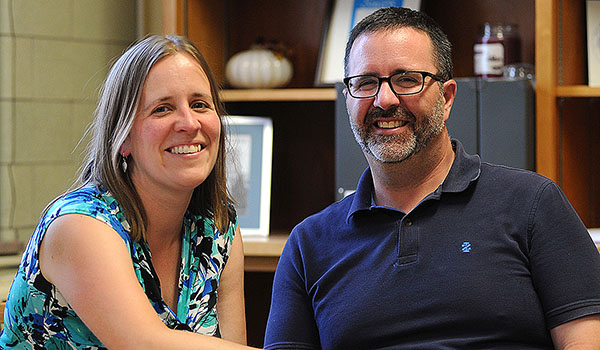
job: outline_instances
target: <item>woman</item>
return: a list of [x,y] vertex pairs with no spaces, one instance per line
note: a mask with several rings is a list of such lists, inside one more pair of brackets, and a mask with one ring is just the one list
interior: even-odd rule
[[243,256],[241,239],[235,213],[226,189],[225,168],[225,135],[221,118],[223,111],[215,81],[206,62],[190,41],[176,36],[151,36],[133,45],[114,64],[103,85],[92,128],[92,140],[77,183],[72,190],[49,205],[30,240],[7,300],[5,316],[5,328],[0,338],[0,347],[32,348],[191,349],[237,349],[246,343],[243,286]]

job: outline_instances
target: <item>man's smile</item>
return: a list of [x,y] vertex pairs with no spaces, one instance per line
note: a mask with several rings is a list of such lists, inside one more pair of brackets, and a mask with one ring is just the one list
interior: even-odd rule
[[398,128],[404,126],[408,124],[408,121],[397,120],[393,120],[391,121],[376,121],[375,124],[376,127],[382,129],[391,129]]

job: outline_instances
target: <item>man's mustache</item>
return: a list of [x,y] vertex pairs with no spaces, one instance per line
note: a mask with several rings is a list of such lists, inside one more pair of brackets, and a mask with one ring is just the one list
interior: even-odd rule
[[368,124],[372,123],[375,120],[379,118],[388,118],[401,120],[406,121],[413,122],[417,119],[411,112],[405,109],[398,106],[399,107],[395,107],[385,110],[378,108],[374,108],[367,113],[365,117],[365,123]]

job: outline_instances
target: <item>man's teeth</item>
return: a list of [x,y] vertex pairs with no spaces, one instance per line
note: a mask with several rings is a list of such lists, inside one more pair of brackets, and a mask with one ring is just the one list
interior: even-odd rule
[[382,121],[378,121],[376,124],[378,128],[389,129],[397,128],[407,123],[402,121],[396,120],[392,121],[388,121],[390,122]]
[[194,153],[198,152],[202,149],[201,145],[186,145],[182,146],[177,146],[170,149],[170,152],[176,154],[181,154]]

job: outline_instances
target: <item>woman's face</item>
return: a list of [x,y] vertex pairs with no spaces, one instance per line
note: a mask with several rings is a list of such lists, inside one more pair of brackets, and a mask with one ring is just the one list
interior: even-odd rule
[[121,154],[132,156],[128,166],[132,180],[138,191],[150,191],[154,190],[184,192],[189,194],[208,177],[214,167],[218,153],[221,128],[220,119],[215,108],[208,78],[199,64],[189,55],[183,52],[160,59],[151,69],[144,84],[138,108],[131,131],[121,149]]

